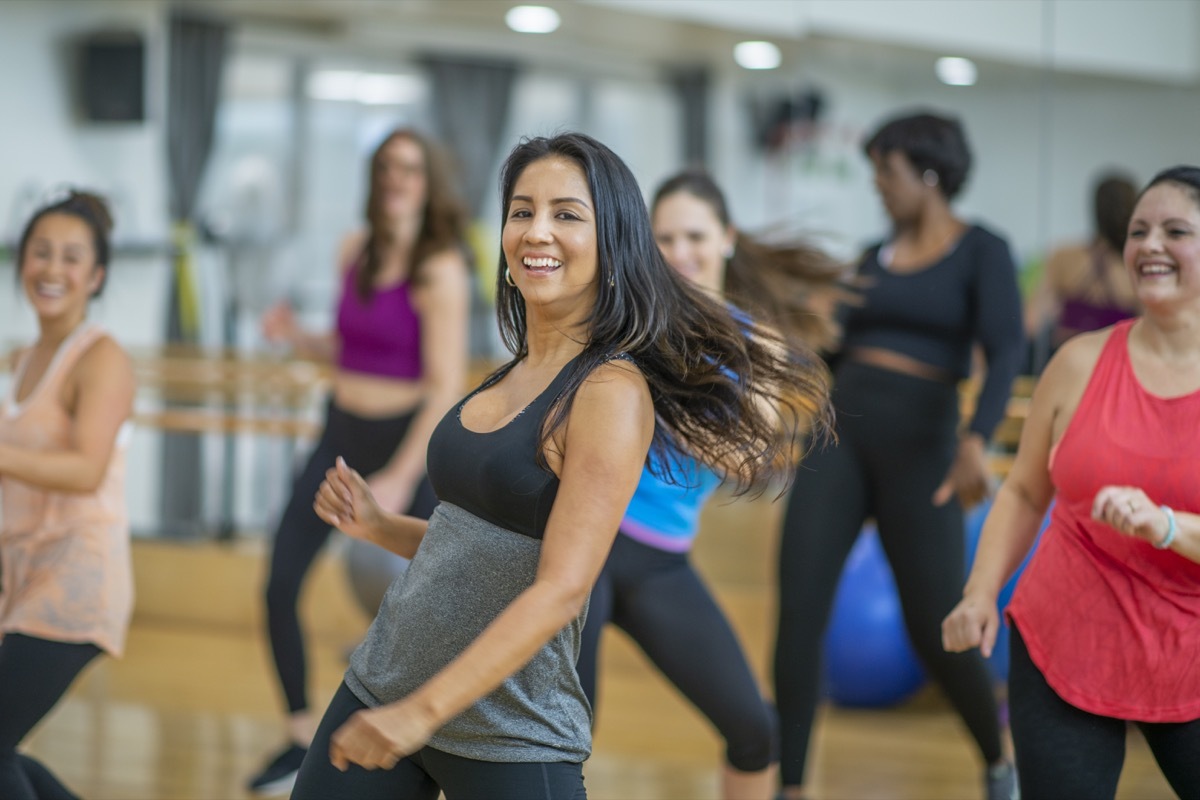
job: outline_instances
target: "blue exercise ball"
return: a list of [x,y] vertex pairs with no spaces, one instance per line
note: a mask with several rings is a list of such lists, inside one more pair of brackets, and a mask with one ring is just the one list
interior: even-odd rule
[[[1019,579],[1036,549],[1042,533],[1048,525],[1053,506],[1051,506],[1042,522],[1037,539],[1030,551],[998,595],[997,605],[1003,624],[998,632],[991,656],[986,659],[990,671],[995,681],[1004,682],[1008,679],[1010,646],[1009,627],[1003,616],[1003,612],[1011,600]],[[984,524],[992,506],[992,498],[989,499],[971,509],[965,516],[966,554],[966,569],[969,574],[973,563]]]
[[823,641],[825,691],[832,701],[842,706],[875,708],[895,705],[907,699],[925,684],[926,676],[908,637],[894,579],[874,526],[868,525],[863,530],[849,554],[838,584],[830,620]]
[[357,539],[350,539],[345,552],[345,564],[347,577],[353,594],[357,602],[367,616],[372,618],[376,615],[388,588],[394,580],[406,571],[410,560],[368,542]]

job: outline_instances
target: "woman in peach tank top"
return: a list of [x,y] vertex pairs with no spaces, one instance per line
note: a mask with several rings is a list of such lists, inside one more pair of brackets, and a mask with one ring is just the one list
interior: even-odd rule
[[1006,609],[1012,632],[1009,697],[1013,736],[1023,800],[1066,797],[1113,798],[1120,777],[1129,722],[1138,726],[1170,786],[1181,797],[1200,798],[1200,483],[1200,251],[1200,167],[1183,166],[1161,171],[1139,195],[1130,223],[1123,257],[1145,315],[1068,340],[1049,363],[1036,388],[1015,463],[989,513],[962,600],[942,624],[947,650],[992,649],[1000,622],[995,599],[1034,542],[1046,509],[1055,500],[1050,522]]
[[83,668],[102,651],[120,656],[132,607],[132,582],[124,485],[124,430],[132,408],[134,377],[128,356],[102,329],[85,321],[89,300],[101,292],[107,275],[110,216],[102,199],[73,191],[66,199],[40,209],[26,226],[17,249],[20,282],[39,322],[39,339],[17,357],[11,387],[0,411],[0,797],[10,800],[73,796],[43,765],[17,752],[18,745],[57,702]]

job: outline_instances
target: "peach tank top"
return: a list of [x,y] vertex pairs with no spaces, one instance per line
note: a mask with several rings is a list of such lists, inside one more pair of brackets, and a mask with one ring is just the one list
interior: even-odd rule
[[[0,474],[0,638],[9,631],[56,641],[93,643],[114,656],[122,653],[133,601],[129,529],[124,491],[126,443],[130,426],[126,423],[118,437],[106,475],[94,493],[51,492]],[[81,355],[106,333],[102,328],[84,323],[63,341],[39,383],[22,402],[16,403],[16,394],[28,362],[28,354],[20,361],[0,412],[0,442],[33,450],[56,450],[68,447],[73,421],[59,401],[62,384]]]

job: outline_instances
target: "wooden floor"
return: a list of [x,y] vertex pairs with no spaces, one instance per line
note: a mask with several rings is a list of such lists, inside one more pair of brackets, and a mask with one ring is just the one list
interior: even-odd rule
[[[90,800],[214,800],[244,797],[243,782],[281,742],[277,691],[272,683],[255,600],[261,578],[261,547],[190,546],[140,542],[136,548],[139,604],[125,659],[95,664],[27,742],[27,750],[49,764],[71,788]],[[656,675],[618,632],[606,638],[602,669],[601,702],[594,754],[585,771],[590,797],[626,800],[716,799],[720,744],[705,722]],[[954,800],[980,797],[979,765],[964,732],[931,689],[899,709],[874,712],[824,708],[815,740],[814,798],[913,798]],[[763,500],[710,507],[695,558],[737,627],[760,677],[765,679],[773,612],[771,564],[778,506]],[[322,703],[340,682],[346,652],[367,624],[350,600],[335,553],[322,561],[305,600],[305,614],[314,627],[312,682]],[[1173,797],[1141,739],[1133,735],[1118,797],[1128,800]]]

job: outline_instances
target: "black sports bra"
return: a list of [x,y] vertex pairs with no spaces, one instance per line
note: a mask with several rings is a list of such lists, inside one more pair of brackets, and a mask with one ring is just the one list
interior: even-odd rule
[[451,503],[493,524],[532,538],[541,539],[559,486],[559,479],[550,470],[538,464],[537,455],[542,421],[546,411],[561,395],[576,356],[564,366],[547,387],[515,417],[499,429],[482,433],[469,430],[461,422],[461,410],[472,397],[493,385],[507,374],[512,364],[499,371],[470,393],[445,415],[431,436],[427,457],[428,475],[439,501]]

